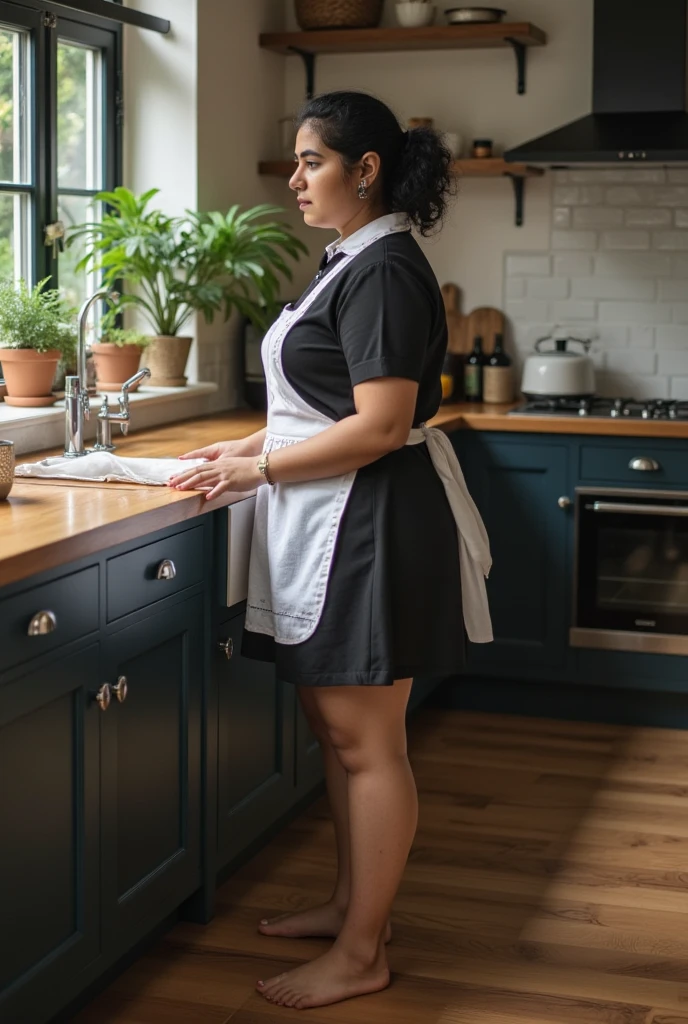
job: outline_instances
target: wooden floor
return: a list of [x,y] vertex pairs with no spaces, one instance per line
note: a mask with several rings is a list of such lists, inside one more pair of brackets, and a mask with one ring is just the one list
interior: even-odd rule
[[[389,950],[394,982],[385,993],[298,1015],[319,1024],[688,1024],[688,733],[431,710],[420,714],[411,731],[411,754],[421,794],[421,824],[393,916],[395,936]],[[207,928],[182,924],[74,1020],[78,1024],[264,1024],[296,1018],[299,1012],[271,1006],[253,991],[254,982],[314,956],[326,948],[325,941],[270,939],[258,935],[255,926],[260,916],[306,906],[328,895],[334,864],[326,805],[319,801],[221,889],[217,916]]]

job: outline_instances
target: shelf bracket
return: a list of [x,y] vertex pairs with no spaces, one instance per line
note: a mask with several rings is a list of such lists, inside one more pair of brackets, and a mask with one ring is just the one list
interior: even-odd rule
[[524,217],[524,207],[525,177],[506,172],[506,176],[510,178],[514,189],[515,209],[515,225],[519,227],[523,225]]
[[306,98],[309,100],[313,98],[315,89],[315,65],[316,57],[315,53],[293,46],[288,46],[289,51],[301,57],[304,64],[306,80]]
[[509,37],[504,40],[512,46],[516,58],[517,72],[517,91],[520,96],[526,93],[526,61],[527,47],[522,43],[511,37]]

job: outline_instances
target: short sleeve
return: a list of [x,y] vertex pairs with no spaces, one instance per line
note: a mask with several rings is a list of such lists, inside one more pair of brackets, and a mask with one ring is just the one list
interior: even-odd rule
[[348,367],[352,386],[378,377],[400,377],[420,382],[431,330],[433,314],[430,298],[423,287],[405,268],[392,261],[384,261],[365,268],[350,282],[343,295],[337,317],[338,336]]

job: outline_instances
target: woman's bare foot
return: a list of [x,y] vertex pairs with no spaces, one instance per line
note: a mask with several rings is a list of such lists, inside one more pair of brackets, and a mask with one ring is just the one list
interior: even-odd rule
[[299,1009],[313,1008],[380,991],[389,986],[390,976],[385,954],[383,949],[373,963],[364,964],[335,947],[314,961],[264,982],[257,982],[257,990],[271,1003]]
[[[330,901],[322,905],[294,914],[285,914],[270,920],[265,919],[261,921],[258,927],[259,932],[264,935],[291,938],[314,937],[330,937],[335,938],[339,935],[345,916],[345,911],[341,909],[334,903]],[[384,941],[388,943],[391,939],[391,926],[388,921]]]

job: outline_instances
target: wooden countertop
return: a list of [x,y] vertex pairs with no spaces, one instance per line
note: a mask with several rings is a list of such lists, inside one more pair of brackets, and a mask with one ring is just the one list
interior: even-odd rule
[[[194,517],[238,501],[244,496],[232,493],[209,503],[202,494],[172,491],[168,488],[16,479],[9,501],[0,502],[0,586],[5,585]],[[537,433],[595,434],[674,438],[688,438],[688,424],[654,421],[508,416],[514,405],[490,406],[461,404],[443,407],[431,424],[447,431],[461,429]],[[167,457],[223,439],[240,438],[261,428],[265,422],[264,413],[239,410],[134,433],[118,441],[118,454],[135,457]],[[34,461],[60,452],[55,450],[22,457],[19,461]]]

